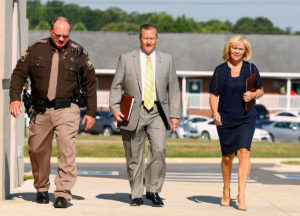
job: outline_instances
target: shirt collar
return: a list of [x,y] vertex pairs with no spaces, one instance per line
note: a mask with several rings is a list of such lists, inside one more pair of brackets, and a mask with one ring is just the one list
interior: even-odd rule
[[143,56],[145,58],[149,55],[151,59],[155,57],[156,53],[156,49],[155,49],[149,54],[147,54],[144,52],[143,51],[141,48],[140,51],[141,56]]
[[65,46],[60,49],[57,49],[54,44],[51,37],[50,36],[48,42],[49,40],[49,46],[50,44],[49,48],[51,52],[52,51],[58,50],[59,52],[63,51],[67,49],[70,43],[70,39],[68,42]]

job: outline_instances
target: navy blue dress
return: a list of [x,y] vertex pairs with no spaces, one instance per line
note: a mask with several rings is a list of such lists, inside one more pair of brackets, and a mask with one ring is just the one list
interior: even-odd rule
[[219,97],[218,111],[221,117],[222,126],[217,126],[218,133],[222,152],[222,155],[228,155],[234,153],[236,154],[240,148],[246,148],[250,151],[253,136],[255,128],[256,117],[257,113],[255,108],[251,108],[247,113],[245,110],[245,104],[243,96],[246,90],[246,78],[250,76],[252,73],[257,72],[257,79],[256,88],[262,88],[262,81],[260,77],[259,72],[254,64],[251,63],[251,72],[250,69],[250,63],[243,61],[239,77],[231,77],[231,70],[226,62],[222,63],[221,65],[217,66],[211,79],[209,88],[209,92]]

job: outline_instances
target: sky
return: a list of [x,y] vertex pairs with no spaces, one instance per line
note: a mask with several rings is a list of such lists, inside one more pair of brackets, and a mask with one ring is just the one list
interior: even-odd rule
[[[105,10],[110,7],[118,7],[127,12],[127,13],[136,12],[140,14],[152,12],[165,12],[171,15],[175,18],[184,14],[188,18],[192,18],[197,21],[207,21],[211,19],[215,19],[223,21],[228,20],[234,23],[241,17],[248,17],[255,18],[260,16],[263,17],[267,17],[274,25],[284,29],[291,27],[292,32],[296,31],[300,31],[300,0],[223,0],[160,0],[162,1],[154,0],[147,0],[149,1],[141,0],[62,0],[66,4],[73,3],[82,6],[88,6],[92,9],[96,9]],[[49,0],[41,0],[42,4]]]

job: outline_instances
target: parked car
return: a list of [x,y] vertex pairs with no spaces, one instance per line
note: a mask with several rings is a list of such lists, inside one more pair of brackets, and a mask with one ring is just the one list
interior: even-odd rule
[[185,117],[184,117],[180,119],[179,125],[175,130],[175,132],[170,131],[168,135],[169,136],[173,138],[197,138],[199,137],[198,130],[192,126],[187,122]]
[[206,122],[212,120],[212,118],[209,118],[205,116],[199,115],[188,115],[190,116],[185,116],[181,118],[185,121],[187,121],[188,125],[193,127],[197,129],[200,136],[199,130],[201,129],[201,125]]
[[263,129],[267,131],[270,134],[272,142],[273,141],[292,142],[300,142],[300,123],[298,122],[282,121],[278,121],[280,122],[274,122],[271,124],[263,126]]
[[120,129],[117,126],[117,121],[110,115],[109,111],[99,110],[96,113],[95,123],[93,127],[90,130],[86,131],[85,130],[85,126],[87,125],[82,125],[82,120],[85,114],[86,114],[86,110],[84,109],[85,110],[81,110],[80,118],[80,122],[79,129],[78,133],[85,132],[93,134],[102,134],[102,132],[105,136],[109,136],[113,134],[118,134],[120,133]]
[[300,113],[292,111],[281,111],[271,114],[270,115],[270,120],[277,121],[289,121],[300,122]]
[[[218,132],[217,134],[217,129],[213,120],[210,120],[202,125],[202,128],[200,132],[200,138],[206,140],[215,139],[219,139]],[[262,129],[256,128],[255,129],[254,135],[253,137],[253,141],[271,141],[271,138],[268,132]]]
[[255,128],[254,134],[253,137],[253,141],[266,141],[271,142],[271,140],[272,142],[271,137],[267,131],[263,129]]
[[204,140],[216,139],[220,139],[219,138],[217,131],[216,124],[215,126],[214,120],[210,120],[206,122],[202,125],[200,126],[198,131],[200,135],[200,138]]
[[255,109],[256,107],[257,113],[256,119],[259,120],[265,119],[269,119],[269,113],[265,106],[260,104],[258,104],[254,105]]
[[268,125],[274,122],[274,121],[269,120],[265,119],[261,119],[263,120],[257,120],[256,123],[255,127],[260,129],[264,129],[262,128],[266,125]]

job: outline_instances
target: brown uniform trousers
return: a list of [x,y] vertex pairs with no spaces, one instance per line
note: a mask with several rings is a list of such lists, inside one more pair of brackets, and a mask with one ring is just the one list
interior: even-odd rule
[[60,196],[66,198],[69,202],[72,198],[71,189],[75,184],[77,176],[75,157],[76,153],[75,146],[75,136],[79,128],[80,116],[80,110],[78,106],[72,103],[71,107],[54,110],[54,108],[46,109],[46,113],[37,115],[35,121],[31,121],[29,127],[29,140],[28,144],[29,148],[29,154],[32,166],[32,171],[34,178],[34,187],[40,192],[48,191],[50,184],[49,180],[50,166],[50,159],[52,148],[53,135],[55,134],[58,148],[58,162],[57,160],[58,167],[55,180],[56,188],[54,192],[54,197],[56,198]]

